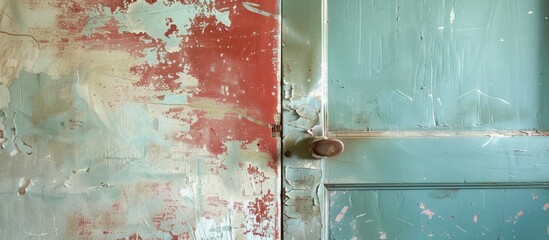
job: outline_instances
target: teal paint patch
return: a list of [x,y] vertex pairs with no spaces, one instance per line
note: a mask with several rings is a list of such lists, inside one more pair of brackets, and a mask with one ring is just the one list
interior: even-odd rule
[[[185,4],[178,2],[167,4],[161,1],[150,4],[144,1],[140,1],[129,5],[127,17],[123,22],[129,32],[144,32],[156,39],[160,39],[166,43],[166,51],[173,52],[180,50],[180,46],[184,41],[184,36],[189,34],[189,29],[194,18],[201,14],[208,16],[215,16],[221,24],[227,27],[231,25],[228,16],[228,11],[219,12],[216,8],[208,9],[205,5]],[[174,29],[176,26],[177,30]]]
[[[185,35],[189,35],[189,29],[193,23],[193,19],[201,15],[209,17],[215,17],[216,21],[226,27],[230,27],[231,23],[229,16],[230,10],[228,9],[218,10],[215,6],[215,1],[207,1],[207,3],[195,4],[189,4],[177,2],[169,3],[162,1],[158,1],[151,4],[145,1],[138,1],[128,5],[128,10],[116,9],[113,13],[110,7],[98,7],[98,10],[88,11],[88,20],[83,30],[84,35],[89,36],[95,33],[107,34],[114,29],[119,33],[125,32],[136,33],[145,33],[154,38],[163,41],[168,52],[175,52],[180,50],[182,44],[186,43]],[[147,57],[148,61],[153,60]],[[146,56],[149,51],[145,51]]]
[[540,51],[547,48],[549,29],[545,16],[549,15],[549,9],[546,2],[537,0],[518,1],[372,1],[327,1],[327,42],[328,128],[333,131],[368,131],[407,130],[474,130],[495,129],[548,130],[547,112],[549,108],[546,94],[549,78],[544,72],[549,68],[549,51]]
[[173,105],[182,104],[188,104],[188,96],[184,94],[167,94],[164,96],[163,103],[168,104],[175,104]]
[[[89,36],[96,33],[101,34],[107,34],[111,32],[107,32],[116,29],[117,32],[120,33],[127,31],[127,27],[123,24],[127,21],[125,15],[119,8],[113,12],[109,7],[102,7],[98,6],[97,10],[88,11],[88,20],[82,32],[85,36]],[[107,29],[101,29],[106,27],[107,25]]]
[[165,53],[158,51],[158,48],[147,48],[142,51],[145,53],[145,58],[147,62],[148,65],[153,66],[157,65],[162,61],[165,59]]

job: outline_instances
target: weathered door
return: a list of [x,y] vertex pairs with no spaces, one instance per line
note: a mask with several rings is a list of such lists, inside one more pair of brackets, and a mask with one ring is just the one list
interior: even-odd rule
[[272,136],[272,127],[279,119],[279,1],[229,0],[0,0],[0,240],[34,239],[187,240],[279,239],[280,227],[278,139]]
[[[291,239],[549,239],[549,139],[546,132],[549,128],[549,24],[549,2],[541,0],[442,1],[356,0],[283,1],[284,133],[284,222],[285,236]],[[319,160],[312,159],[307,151],[310,140],[316,137],[338,138],[343,141],[346,150],[338,156]]]

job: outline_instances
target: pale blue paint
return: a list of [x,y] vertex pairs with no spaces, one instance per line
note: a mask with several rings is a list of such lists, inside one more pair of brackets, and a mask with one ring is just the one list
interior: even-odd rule
[[168,104],[188,104],[188,96],[184,94],[166,94],[163,100],[163,103]]
[[549,110],[547,94],[549,83],[549,47],[549,27],[548,23],[549,9],[546,1],[533,0],[523,1],[437,1],[375,1],[347,0],[343,1],[328,1],[328,37],[327,41],[328,83],[328,123],[330,130],[411,130],[424,129],[439,130],[532,129],[549,130]]
[[[439,1],[327,0],[327,21],[321,22],[321,1],[303,2],[285,1],[285,12],[284,81],[284,118],[285,214],[285,237],[295,239],[318,239],[321,231],[323,239],[541,239],[548,237],[549,212],[543,208],[549,201],[547,186],[549,167],[549,138],[544,136],[486,137],[459,136],[463,131],[490,132],[497,130],[549,130],[549,124],[549,78],[545,70],[549,68],[549,4],[539,0],[517,1]],[[312,136],[321,137],[320,125],[324,120],[332,137],[339,131],[350,131],[358,134],[375,131],[390,131],[391,138],[344,138],[345,152],[337,157],[320,160],[312,160],[306,149]],[[404,137],[405,130],[454,132],[454,137]],[[314,60],[323,52],[327,54],[326,87],[316,85],[320,63]],[[328,29],[326,49],[320,49],[319,22]],[[328,97],[324,99],[327,111],[313,116],[323,92]],[[470,183],[484,184],[482,188],[470,188]],[[427,214],[426,208],[434,212],[430,220]],[[394,188],[403,184],[408,188]],[[420,190],[415,186],[429,186]]]

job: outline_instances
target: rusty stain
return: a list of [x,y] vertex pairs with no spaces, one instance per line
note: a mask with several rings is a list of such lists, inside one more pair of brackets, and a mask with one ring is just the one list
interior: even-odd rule
[[314,203],[314,199],[310,197],[299,197],[299,196],[295,198],[295,210],[299,215],[301,220],[305,221],[306,223],[310,223],[313,218],[316,217],[314,213],[315,213],[314,208],[315,208]]

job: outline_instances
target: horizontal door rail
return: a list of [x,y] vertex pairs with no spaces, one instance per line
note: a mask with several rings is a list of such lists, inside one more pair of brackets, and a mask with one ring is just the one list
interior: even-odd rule
[[504,137],[527,136],[549,136],[549,131],[525,130],[493,131],[402,131],[397,130],[393,131],[341,131],[327,132],[326,137],[345,138],[422,138],[445,137]]
[[472,189],[536,189],[545,188],[549,189],[549,182],[498,182],[492,183],[486,182],[488,183],[377,183],[355,184],[324,184],[324,187],[328,190],[449,190]]

